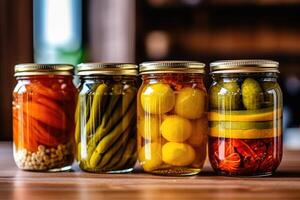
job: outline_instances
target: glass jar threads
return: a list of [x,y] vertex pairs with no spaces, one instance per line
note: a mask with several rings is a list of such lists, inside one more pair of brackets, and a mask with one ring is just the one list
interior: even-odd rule
[[83,63],[78,66],[78,72],[81,82],[79,89],[80,90],[76,114],[76,125],[75,138],[77,146],[77,160],[81,169],[85,171],[94,172],[98,172],[119,173],[132,171],[137,159],[136,140],[136,96],[138,88],[137,79],[137,66],[133,64],[119,63]]
[[13,92],[13,132],[14,158],[17,165],[20,169],[35,171],[57,171],[70,169],[74,159],[74,137],[73,135],[75,126],[74,119],[74,114],[76,105],[77,91],[73,83],[73,66],[62,64],[20,64],[15,66],[15,76],[17,80],[17,84]]
[[263,176],[272,175],[281,162],[282,154],[282,93],[280,87],[277,82],[278,66],[277,62],[266,60],[230,60],[210,63],[213,82],[209,92],[210,100],[209,123],[209,156],[211,164],[215,171],[220,174],[233,176],[237,175],[242,176]]
[[138,158],[141,165],[146,172],[163,175],[193,175],[199,173],[203,166],[206,155],[206,147],[208,126],[207,113],[207,93],[203,82],[204,64],[190,61],[163,61],[159,62],[145,62],[140,65],[140,71],[143,81],[138,93],[138,111],[137,115],[138,141]]

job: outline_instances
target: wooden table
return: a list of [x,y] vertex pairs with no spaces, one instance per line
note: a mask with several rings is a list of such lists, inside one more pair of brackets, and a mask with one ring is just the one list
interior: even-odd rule
[[95,199],[102,200],[117,199],[143,199],[148,200],[153,199],[157,200],[168,199],[174,200],[181,199],[186,199],[190,200],[195,199],[265,199],[269,198],[274,199],[300,199],[300,152],[285,152],[284,159],[276,175],[272,177],[258,178],[238,178],[215,176],[208,165],[201,175],[192,177],[164,177],[145,174],[141,172],[136,172],[132,174],[123,174],[119,175],[105,174],[94,174],[81,172],[78,169],[73,172],[53,173],[35,173],[18,170],[13,161],[12,150],[11,143],[0,143],[0,199],[21,199],[28,200],[43,199],[41,200],[54,199],[56,200],[63,199],[73,200],[78,199],[86,200]]

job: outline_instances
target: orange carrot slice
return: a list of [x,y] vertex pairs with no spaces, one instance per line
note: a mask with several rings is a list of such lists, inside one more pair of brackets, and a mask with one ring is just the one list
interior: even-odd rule
[[58,113],[62,113],[64,112],[58,104],[57,106],[57,103],[55,101],[51,100],[48,99],[43,97],[40,95],[33,99],[33,101],[34,101],[41,104],[45,105],[45,106],[58,112]]
[[26,115],[19,115],[17,111],[16,113],[14,110],[13,119],[13,128],[14,140],[14,144],[15,144],[17,149],[24,149],[34,152],[36,151],[38,146],[37,142],[30,129],[28,125],[28,116]]
[[51,126],[55,128],[64,130],[67,128],[66,117],[65,113],[61,110],[55,110],[51,109],[44,105],[39,103],[31,102],[24,102],[23,105],[23,109],[24,113],[33,118],[49,126]]
[[32,132],[34,133],[35,139],[39,142],[37,143],[42,144],[50,147],[57,146],[59,143],[58,139],[56,137],[52,136],[52,134],[35,120],[36,119],[31,118]]
[[58,92],[56,88],[56,90],[50,89],[52,88],[47,87],[40,83],[34,83],[30,85],[30,87],[33,92],[33,93],[37,93],[46,97],[49,98],[60,101],[66,100],[70,100],[70,96],[66,94],[65,94],[61,91]]

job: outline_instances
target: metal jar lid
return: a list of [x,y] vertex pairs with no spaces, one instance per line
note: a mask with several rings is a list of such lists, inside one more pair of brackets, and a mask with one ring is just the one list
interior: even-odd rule
[[227,73],[253,73],[266,72],[270,72],[279,73],[278,66],[279,68],[279,63],[275,61],[270,60],[254,59],[248,59],[246,60],[223,60],[217,61],[210,63],[210,71],[212,74]]
[[204,73],[205,64],[203,63],[192,61],[155,61],[151,62],[145,62],[140,64],[140,66],[139,70],[140,74],[144,74],[161,73]]
[[136,76],[138,73],[138,66],[134,64],[130,63],[82,63],[78,65],[78,74],[79,76],[98,75],[121,75]]
[[25,63],[23,64],[19,64],[15,65],[15,72],[14,76],[16,77],[23,76],[44,75],[54,74],[55,75],[73,75],[74,70],[74,66],[73,65],[65,64],[45,64],[29,63]]

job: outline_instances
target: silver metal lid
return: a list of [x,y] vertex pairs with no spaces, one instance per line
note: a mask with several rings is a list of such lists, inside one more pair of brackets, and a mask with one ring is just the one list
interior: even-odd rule
[[279,63],[275,61],[270,60],[254,59],[249,59],[245,60],[223,60],[217,61],[210,63],[210,69],[211,73],[215,74],[216,73],[246,73],[265,72],[270,72],[279,73],[278,66],[279,68]]
[[82,63],[76,66],[78,66],[78,75],[82,76],[93,75],[123,75],[136,76],[138,73],[138,66],[134,64],[130,63]]
[[140,74],[159,73],[204,73],[205,64],[203,63],[198,62],[194,61],[155,61],[151,62],[144,62],[140,64],[140,68],[139,69]]
[[15,65],[15,72],[14,76],[18,77],[19,76],[23,76],[42,75],[47,75],[51,74],[60,75],[73,75],[74,70],[74,66],[69,64],[45,64],[29,63],[25,63],[23,64],[19,64]]

